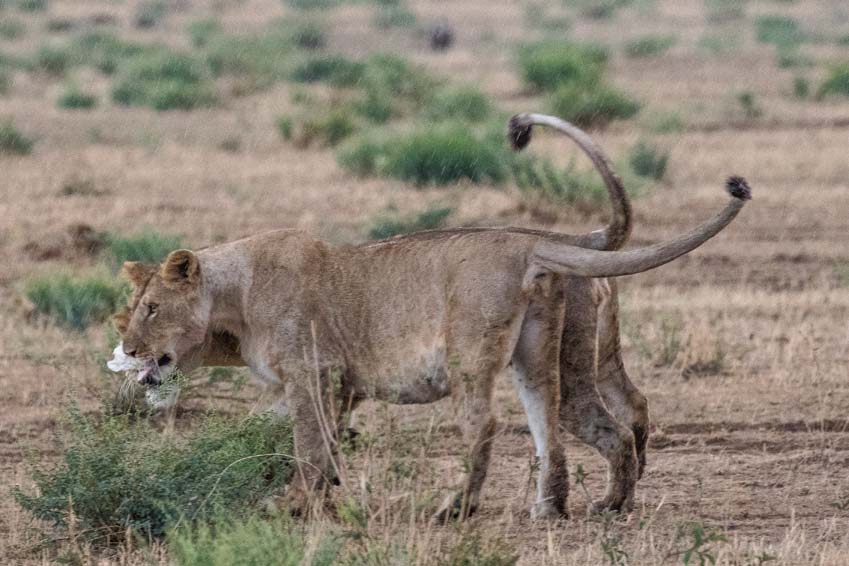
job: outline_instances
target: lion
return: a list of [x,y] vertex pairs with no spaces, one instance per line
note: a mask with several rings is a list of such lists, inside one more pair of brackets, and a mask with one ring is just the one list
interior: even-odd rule
[[465,518],[476,510],[487,470],[496,423],[490,407],[495,376],[509,366],[524,406],[541,465],[536,499],[531,511],[535,519],[567,516],[568,471],[560,437],[560,361],[565,301],[561,277],[616,277],[653,269],[695,249],[727,226],[750,199],[750,190],[744,179],[733,177],[726,184],[732,199],[716,217],[674,240],[630,251],[602,251],[563,244],[556,233],[511,231],[428,232],[427,237],[388,240],[369,244],[336,246],[294,230],[278,230],[197,251],[174,250],[159,267],[128,262],[123,269],[135,288],[130,307],[116,318],[126,355],[144,361],[137,378],[155,388],[178,368],[186,374],[203,363],[212,333],[227,333],[239,341],[239,355],[258,378],[282,388],[293,423],[296,476],[287,493],[292,509],[303,509],[310,494],[323,488],[331,473],[333,441],[325,416],[337,414],[340,403],[352,407],[366,398],[401,404],[430,403],[450,395],[456,402],[468,463],[460,492],[451,497],[438,516]]

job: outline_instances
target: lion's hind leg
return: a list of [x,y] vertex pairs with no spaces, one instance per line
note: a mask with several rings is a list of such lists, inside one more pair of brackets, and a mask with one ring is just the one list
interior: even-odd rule
[[532,508],[532,517],[540,519],[567,518],[568,514],[566,505],[568,493],[568,469],[565,454],[558,434],[559,380],[559,340],[562,324],[562,307],[534,302],[529,308],[523,323],[522,330],[512,361],[513,382],[526,413],[540,465],[536,500]]

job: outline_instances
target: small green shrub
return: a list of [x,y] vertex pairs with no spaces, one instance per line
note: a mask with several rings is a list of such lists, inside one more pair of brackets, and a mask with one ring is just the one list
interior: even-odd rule
[[808,80],[803,77],[798,76],[794,77],[793,84],[793,90],[794,94],[797,98],[806,99],[810,94],[810,84]]
[[38,518],[68,528],[72,512],[76,533],[85,533],[100,543],[120,541],[129,530],[145,539],[162,537],[182,519],[184,524],[226,514],[234,519],[241,511],[247,512],[263,497],[285,484],[291,474],[291,424],[267,414],[251,416],[238,421],[212,416],[203,417],[183,438],[158,432],[146,421],[131,423],[128,418],[103,415],[99,418],[83,416],[73,407],[67,417],[69,428],[61,440],[61,460],[58,466],[36,467],[32,475],[39,492],[33,496],[17,489],[15,496],[19,504]]
[[657,147],[644,142],[640,142],[632,149],[629,161],[632,169],[637,175],[659,181],[664,177],[668,165],[669,153],[661,150]]
[[492,115],[492,105],[488,97],[476,87],[470,86],[461,86],[442,90],[435,95],[424,110],[425,117],[430,120],[458,119],[473,122],[482,122]]
[[516,155],[511,164],[512,174],[519,190],[535,199],[541,199],[556,203],[563,203],[593,210],[603,205],[607,199],[607,192],[602,180],[596,175],[580,172],[571,167],[562,170],[557,168],[548,160],[528,155]]
[[0,66],[0,95],[4,95],[8,93],[12,86],[13,80],[11,74],[8,69]]
[[167,14],[168,7],[164,0],[143,0],[137,7],[134,17],[134,25],[139,28],[146,29],[155,27]]
[[337,153],[337,160],[341,166],[359,177],[364,177],[378,174],[383,167],[387,150],[387,144],[366,136],[362,136],[351,140],[342,146]]
[[431,184],[442,185],[467,180],[475,183],[490,182],[497,183],[503,181],[507,173],[505,165],[508,157],[501,145],[488,139],[480,139],[465,126],[458,124],[444,123],[433,125],[421,125],[412,132],[390,136],[386,140],[378,141],[365,137],[356,139],[342,147],[338,155],[339,163],[358,175],[379,175],[392,177],[411,182],[418,186]]
[[656,133],[675,133],[684,131],[687,127],[684,119],[678,112],[660,112],[649,115],[647,122],[649,129]]
[[50,32],[58,33],[65,32],[72,30],[75,26],[74,21],[66,18],[51,18],[45,25],[45,29]]
[[745,0],[704,0],[706,12],[706,19],[708,23],[719,24],[732,22],[743,19],[746,14],[746,4]]
[[849,64],[842,64],[832,68],[827,78],[819,88],[817,92],[817,98],[821,99],[827,96],[832,95],[849,96]]
[[157,110],[180,109],[185,110],[212,105],[217,101],[206,64],[188,55],[161,50],[148,54],[143,54],[131,59],[120,69],[113,85],[112,96],[116,103],[129,106],[138,105],[149,106]]
[[40,69],[52,75],[59,76],[63,75],[66,71],[73,63],[72,53],[66,48],[55,46],[47,45],[40,48],[37,52],[35,58],[35,65]]
[[75,65],[84,65],[92,67],[107,75],[113,74],[121,64],[130,59],[143,54],[153,52],[156,48],[133,42],[126,41],[109,33],[101,32],[88,32],[73,39],[70,45],[71,63]]
[[780,46],[777,51],[777,65],[781,68],[786,68],[805,67],[812,66],[814,63],[812,59],[801,52],[798,45],[792,44],[794,45]]
[[83,330],[92,323],[104,320],[115,311],[123,297],[122,287],[113,280],[95,276],[83,277],[75,277],[67,275],[62,275],[32,280],[27,286],[25,295],[34,306],[35,311],[52,319],[60,325],[77,330]]
[[366,59],[361,86],[367,89],[377,89],[417,106],[422,104],[430,98],[437,82],[419,67],[410,64],[405,60],[396,56],[384,54],[375,54]]
[[23,36],[26,31],[26,26],[20,20],[8,18],[0,19],[0,38],[8,40],[13,40]]
[[789,17],[774,15],[765,15],[757,18],[755,22],[756,36],[758,41],[782,46],[792,45],[800,43],[805,40],[805,35],[801,30],[797,21]]
[[847,34],[837,38],[836,43],[840,46],[849,46],[849,34]]
[[[310,539],[304,528],[285,518],[262,519],[253,515],[242,521],[235,521],[226,515],[208,524],[204,523],[178,529],[168,534],[169,555],[174,559],[177,566],[228,566],[237,564],[241,566],[298,566],[302,564],[313,566],[331,566],[336,563],[342,544],[342,539],[332,536],[325,537],[318,543]],[[317,546],[309,562],[305,562],[312,544]]]
[[396,112],[395,103],[395,99],[387,89],[375,84],[366,86],[364,97],[356,103],[355,107],[358,113],[369,121],[378,124],[386,123]]
[[290,77],[292,65],[290,54],[292,50],[292,42],[291,29],[278,25],[273,25],[260,34],[230,35],[219,34],[210,37],[206,53],[206,59],[215,76],[230,75],[251,79],[259,86],[265,86]]
[[318,55],[309,58],[295,67],[290,78],[298,82],[327,82],[336,86],[352,86],[361,81],[365,73],[366,65],[361,62],[353,61],[341,55]]
[[35,141],[22,133],[16,128],[11,120],[0,122],[0,154],[25,155],[30,154]]
[[[300,131],[296,136],[298,145],[305,147],[317,142],[327,146],[336,146],[356,131],[356,126],[351,111],[345,108],[338,108],[309,119],[302,123]],[[281,128],[281,135],[285,134]]]
[[158,233],[149,228],[138,234],[127,236],[112,234],[107,235],[105,242],[105,251],[109,263],[115,269],[120,268],[125,261],[138,261],[151,264],[156,264],[162,261],[171,251],[181,248],[182,244],[182,238],[178,236]]
[[471,133],[467,127],[455,124],[424,126],[393,141],[387,148],[383,174],[411,182],[418,186],[431,184],[442,185],[457,182],[465,179],[475,183],[490,182],[497,183],[503,181],[506,175],[504,153],[501,147],[480,139]]
[[58,107],[69,109],[89,109],[94,108],[97,104],[97,98],[95,95],[81,91],[76,85],[69,85],[66,90],[57,101]]
[[416,14],[404,5],[389,5],[381,8],[375,16],[374,21],[375,26],[382,29],[397,28],[408,28],[415,27],[418,23]]
[[650,57],[662,54],[671,48],[676,42],[676,37],[669,35],[659,36],[653,35],[641,37],[625,44],[625,54],[634,58]]
[[608,57],[606,49],[592,45],[583,45],[559,41],[545,41],[521,46],[518,53],[518,61],[523,79],[527,86],[536,90],[553,90],[563,83],[573,83],[592,84],[598,82]]
[[736,34],[713,34],[704,36],[699,42],[699,47],[704,50],[709,52],[714,55],[726,54],[735,51],[740,45],[740,37]]
[[324,30],[318,22],[313,20],[308,20],[297,23],[292,30],[292,40],[295,45],[300,48],[313,50],[323,48],[326,43],[326,35]]
[[290,117],[286,116],[282,116],[277,119],[276,123],[278,131],[283,139],[287,141],[291,141],[293,137],[293,121]]
[[588,18],[600,20],[612,18],[619,9],[631,3],[632,0],[569,0],[578,10],[581,15]]
[[340,0],[286,0],[286,3],[294,8],[305,10],[323,9],[335,7],[342,1]]
[[552,113],[581,127],[603,126],[612,121],[630,118],[637,114],[640,108],[639,104],[613,88],[602,84],[589,88],[581,84],[565,83],[550,96],[548,103],[549,108]]
[[17,6],[20,11],[33,13],[34,12],[42,12],[48,9],[48,0],[19,0]]
[[839,262],[834,264],[833,268],[833,272],[836,279],[839,285],[845,287],[849,287],[849,262]]
[[443,228],[448,218],[455,211],[449,207],[432,207],[407,218],[399,217],[395,212],[391,210],[383,214],[376,219],[369,231],[369,237],[376,240],[388,238],[397,235],[426,230],[431,230]]
[[192,45],[197,48],[201,48],[207,46],[211,38],[222,31],[221,24],[217,19],[211,18],[207,18],[194,21],[188,24],[187,29]]
[[744,91],[737,94],[737,99],[739,106],[743,112],[745,118],[750,120],[759,118],[763,113],[763,112],[760,106],[757,102],[756,97],[751,91]]

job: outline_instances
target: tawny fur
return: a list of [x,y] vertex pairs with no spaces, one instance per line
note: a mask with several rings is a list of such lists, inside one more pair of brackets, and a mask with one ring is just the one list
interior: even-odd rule
[[[160,361],[165,375],[177,366],[187,372],[203,362],[211,333],[224,330],[240,342],[240,356],[256,375],[282,388],[294,422],[295,454],[302,463],[290,492],[293,503],[303,502],[308,492],[321,487],[330,472],[326,434],[318,415],[337,413],[324,402],[353,404],[367,397],[402,404],[432,402],[449,395],[455,399],[469,459],[458,511],[461,518],[476,507],[488,465],[494,418],[490,407],[494,377],[510,365],[522,369],[523,389],[541,414],[527,415],[538,425],[534,437],[542,464],[535,514],[546,517],[565,513],[565,460],[557,432],[560,421],[560,347],[564,302],[559,279],[564,276],[603,277],[636,273],[656,267],[692,250],[727,226],[745,203],[736,195],[717,217],[673,241],[628,252],[605,252],[564,245],[555,234],[530,234],[505,231],[431,233],[427,238],[409,238],[356,246],[333,246],[296,231],[276,231],[199,251],[177,250],[154,273],[130,263],[125,270],[140,290],[123,326],[125,352]],[[344,397],[333,396],[329,375],[339,376]]]

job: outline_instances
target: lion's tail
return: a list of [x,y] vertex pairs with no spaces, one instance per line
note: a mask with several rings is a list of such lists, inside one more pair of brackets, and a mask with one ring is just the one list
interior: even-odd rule
[[592,232],[581,237],[577,245],[591,249],[604,250],[619,250],[626,242],[632,229],[632,212],[630,202],[621,180],[613,170],[606,155],[583,130],[557,117],[534,113],[524,113],[513,116],[508,123],[508,137],[513,149],[520,150],[530,143],[533,125],[537,125],[550,127],[566,135],[589,157],[604,181],[611,201],[612,215],[610,222],[604,229]]
[[751,190],[743,177],[730,177],[725,185],[732,199],[719,214],[709,221],[673,240],[634,250],[624,251],[602,251],[570,246],[557,242],[556,237],[544,238],[537,243],[525,279],[526,286],[532,286],[535,279],[551,272],[572,276],[595,277],[607,277],[629,275],[653,269],[693,250],[724,229],[737,215],[751,197]]

